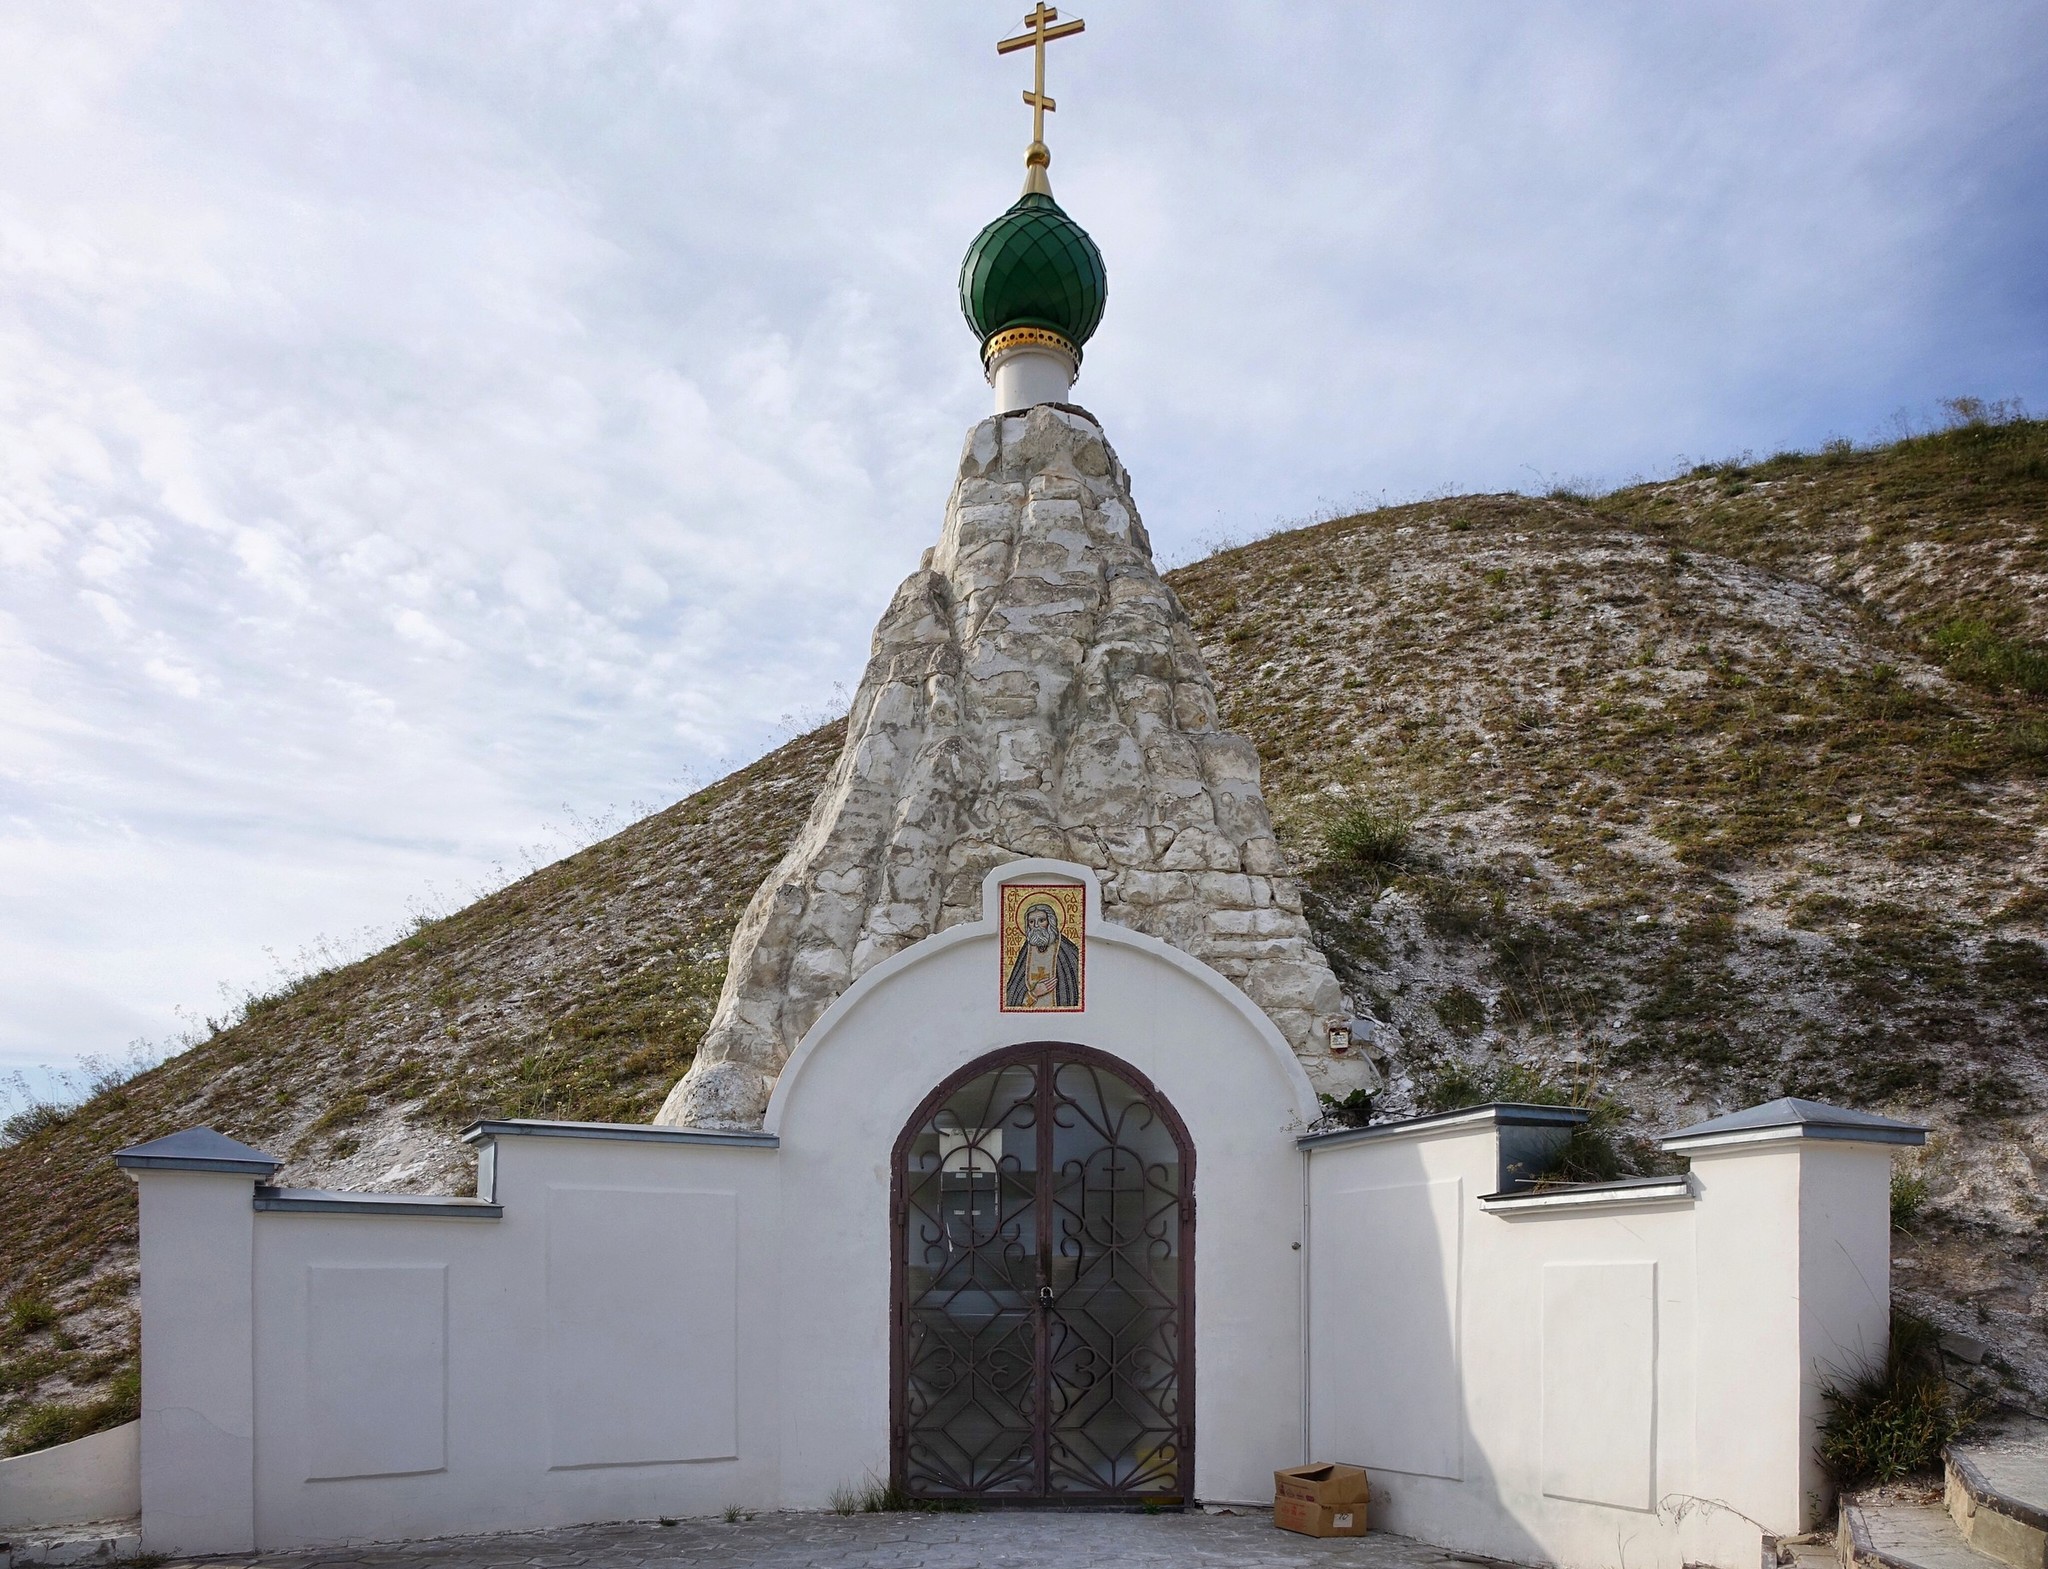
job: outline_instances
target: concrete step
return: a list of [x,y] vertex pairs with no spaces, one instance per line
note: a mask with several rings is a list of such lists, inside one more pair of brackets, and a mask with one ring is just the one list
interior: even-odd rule
[[2048,1423],[2021,1421],[1949,1446],[1945,1452],[1945,1506],[1963,1536],[1974,1547],[2013,1569],[2048,1569]]
[[28,1566],[56,1566],[106,1563],[136,1558],[142,1551],[139,1520],[130,1519],[56,1527],[26,1527],[0,1531],[0,1569],[24,1569]]
[[1966,1543],[1946,1510],[1937,1504],[1898,1504],[1864,1505],[1847,1503],[1842,1504],[1837,1549],[1844,1569],[2006,1569],[2002,1562]]

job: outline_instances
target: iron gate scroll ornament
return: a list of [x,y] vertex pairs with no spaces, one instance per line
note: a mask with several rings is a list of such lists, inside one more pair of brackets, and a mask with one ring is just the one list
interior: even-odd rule
[[1185,1125],[1144,1076],[1108,1054],[1076,1045],[1040,1042],[992,1053],[961,1070],[925,1100],[897,1142],[892,1163],[892,1470],[894,1482],[913,1499],[999,1502],[1185,1501],[1193,1489],[1194,1152]]

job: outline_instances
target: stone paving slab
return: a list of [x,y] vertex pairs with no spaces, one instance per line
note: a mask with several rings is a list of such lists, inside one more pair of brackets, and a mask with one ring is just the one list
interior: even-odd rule
[[1951,1446],[1969,1465],[1984,1486],[2036,1515],[2048,1514],[2048,1423],[2018,1418]]
[[540,1533],[500,1535],[190,1561],[215,1569],[234,1564],[256,1569],[628,1569],[715,1565],[723,1569],[1169,1569],[1439,1569],[1448,1564],[1488,1563],[1383,1532],[1360,1538],[1318,1540],[1278,1530],[1264,1511],[1242,1515],[1160,1514],[993,1510],[980,1512],[840,1515],[790,1512],[762,1513],[733,1523],[712,1519],[579,1527]]

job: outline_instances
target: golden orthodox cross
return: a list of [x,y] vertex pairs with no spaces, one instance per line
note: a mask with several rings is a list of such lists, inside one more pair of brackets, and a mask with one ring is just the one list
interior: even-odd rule
[[1026,33],[998,42],[998,54],[1005,54],[1029,47],[1034,49],[1034,88],[1023,93],[1023,101],[1034,110],[1033,146],[1043,146],[1044,113],[1057,109],[1055,101],[1045,94],[1045,50],[1048,42],[1083,32],[1085,22],[1079,19],[1056,25],[1058,12],[1039,0],[1033,11],[1024,18]]

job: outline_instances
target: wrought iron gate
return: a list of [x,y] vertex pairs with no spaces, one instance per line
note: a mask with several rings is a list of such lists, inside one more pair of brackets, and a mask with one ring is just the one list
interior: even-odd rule
[[1193,1490],[1193,1150],[1182,1122],[1142,1075],[1106,1054],[1072,1044],[1038,1043],[997,1052],[968,1066],[927,1098],[898,1141],[893,1160],[894,1236],[892,1465],[896,1484],[914,1498],[1026,1502],[1185,1500]]

